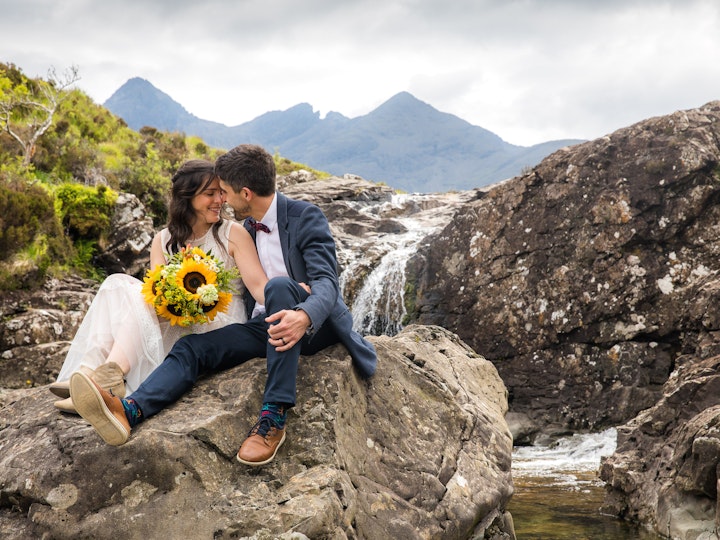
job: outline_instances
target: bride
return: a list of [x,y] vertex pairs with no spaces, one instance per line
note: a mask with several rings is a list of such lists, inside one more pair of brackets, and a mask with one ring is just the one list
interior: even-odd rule
[[226,194],[220,187],[211,162],[203,160],[190,160],[182,165],[173,176],[169,209],[169,224],[153,238],[150,260],[151,268],[168,263],[168,256],[189,244],[211,253],[224,263],[225,268],[237,267],[242,278],[234,283],[235,294],[226,313],[218,313],[212,322],[184,327],[173,325],[166,319],[158,317],[153,306],[145,302],[141,290],[143,282],[131,276],[119,273],[108,276],[101,285],[72,342],[56,382],[50,385],[50,390],[62,399],[54,403],[60,411],[76,413],[70,394],[68,380],[74,371],[82,371],[104,388],[121,397],[134,391],[165,357],[176,341],[184,334],[205,332],[233,323],[244,323],[247,319],[243,295],[246,287],[259,304],[264,304],[264,287],[267,281],[250,234],[237,222],[223,219],[222,214]]

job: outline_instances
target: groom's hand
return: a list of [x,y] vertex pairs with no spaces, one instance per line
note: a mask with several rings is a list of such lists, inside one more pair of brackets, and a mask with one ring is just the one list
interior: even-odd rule
[[275,347],[276,351],[281,352],[289,350],[302,339],[311,323],[310,319],[306,312],[301,309],[296,310],[282,310],[267,317],[264,320],[271,325],[268,329],[269,343]]

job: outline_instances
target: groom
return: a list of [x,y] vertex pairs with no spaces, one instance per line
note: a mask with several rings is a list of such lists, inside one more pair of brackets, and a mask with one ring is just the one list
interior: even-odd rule
[[[342,299],[338,282],[335,246],[326,217],[319,208],[309,203],[288,198],[276,191],[276,174],[273,157],[257,145],[239,145],[218,158],[214,169],[237,217],[248,217],[245,226],[255,238],[260,261],[269,280],[265,288],[265,306],[248,303],[249,320],[243,324],[233,324],[208,333],[188,335],[177,342],[163,362],[133,394],[122,400],[102,389],[82,373],[74,373],[70,382],[70,392],[78,413],[90,423],[108,444],[121,445],[128,440],[131,428],[174,402],[190,389],[200,374],[229,369],[255,357],[267,357],[267,377],[262,406],[258,419],[237,453],[237,460],[253,467],[271,462],[285,438],[286,411],[295,405],[297,372],[299,356],[313,354],[339,341],[347,348],[355,367],[364,379],[374,375],[377,359],[374,347],[352,329],[352,317]],[[312,295],[306,292],[298,282],[310,284]]]

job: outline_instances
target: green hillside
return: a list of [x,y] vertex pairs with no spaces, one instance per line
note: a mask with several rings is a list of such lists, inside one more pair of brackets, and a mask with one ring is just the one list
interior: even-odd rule
[[[167,195],[172,174],[181,163],[192,158],[215,159],[222,151],[208,146],[201,138],[147,128],[135,131],[80,90],[72,88],[80,76],[74,67],[59,75],[50,70],[47,79],[29,79],[16,65],[0,63],[0,290],[37,287],[50,275],[59,276],[69,272],[100,278],[103,272],[92,265],[92,258],[107,232],[118,191],[133,193],[144,203],[156,226],[163,226],[167,217]],[[302,166],[276,156],[280,173]]]

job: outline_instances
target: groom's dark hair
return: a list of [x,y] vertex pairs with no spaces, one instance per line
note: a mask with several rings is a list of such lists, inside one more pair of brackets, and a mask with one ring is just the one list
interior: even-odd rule
[[226,153],[217,158],[215,165],[215,174],[222,180],[231,186],[236,193],[245,186],[259,196],[268,196],[274,194],[276,187],[276,170],[273,157],[259,145],[243,144],[233,148]]

